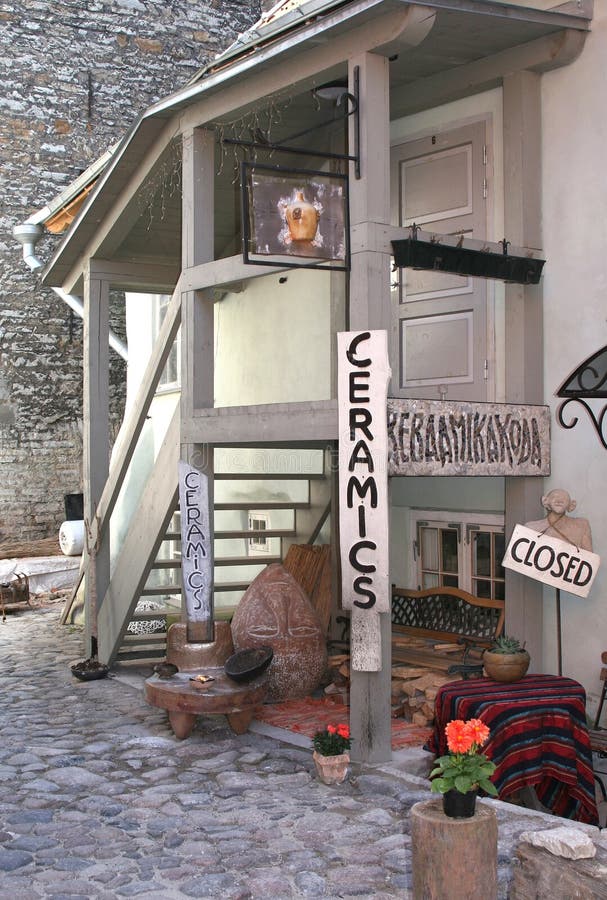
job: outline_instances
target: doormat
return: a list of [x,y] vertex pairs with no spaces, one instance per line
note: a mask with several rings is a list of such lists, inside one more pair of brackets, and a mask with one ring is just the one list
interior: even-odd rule
[[[323,729],[330,724],[349,723],[349,706],[328,697],[318,698],[308,697],[300,699],[265,705],[256,711],[256,719],[266,724],[312,738],[316,732]],[[401,718],[391,719],[392,727],[392,751],[417,746],[421,748],[429,738],[433,728],[416,726]]]

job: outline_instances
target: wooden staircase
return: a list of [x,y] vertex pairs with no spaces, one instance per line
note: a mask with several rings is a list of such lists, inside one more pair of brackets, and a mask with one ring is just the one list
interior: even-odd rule
[[[322,451],[316,451],[315,471],[294,474],[278,471],[268,471],[264,473],[215,471],[214,536],[214,602],[216,618],[230,618],[243,594],[254,579],[269,563],[282,562],[291,544],[308,542],[315,528],[327,517],[330,486],[325,474],[326,460]],[[153,663],[166,655],[166,630],[170,623],[179,619],[181,611],[180,547],[179,512],[175,496],[166,530],[158,545],[156,557],[147,570],[143,584],[129,604],[130,613],[117,643],[114,660],[123,663]],[[143,608],[142,600],[158,600],[153,609]],[[281,499],[267,499],[279,494]]]

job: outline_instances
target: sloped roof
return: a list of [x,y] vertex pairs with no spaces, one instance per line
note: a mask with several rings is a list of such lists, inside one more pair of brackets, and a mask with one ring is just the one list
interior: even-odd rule
[[[139,118],[113,154],[78,216],[43,274],[43,282],[51,286],[62,285],[82,253],[98,232],[100,223],[127,184],[131,173],[173,116],[190,105],[238,83],[255,72],[288,62],[294,51],[344,33],[356,26],[372,22],[380,15],[413,7],[427,7],[428,15],[437,14],[437,23],[419,47],[399,56],[400,83],[409,89],[416,79],[428,79],[433,75],[538,39],[569,30],[576,33],[588,31],[590,15],[587,4],[571,13],[569,4],[562,9],[534,9],[524,0],[520,4],[491,0],[369,0],[281,0],[271,10],[179,91],[155,103]],[[553,65],[562,65],[555,45]],[[551,0],[528,0],[544,6]]]

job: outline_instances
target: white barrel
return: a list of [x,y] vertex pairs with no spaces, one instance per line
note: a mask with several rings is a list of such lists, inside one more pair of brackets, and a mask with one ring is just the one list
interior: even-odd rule
[[83,551],[85,533],[83,520],[69,520],[62,523],[59,532],[59,544],[64,555],[69,556],[74,556],[81,555]]

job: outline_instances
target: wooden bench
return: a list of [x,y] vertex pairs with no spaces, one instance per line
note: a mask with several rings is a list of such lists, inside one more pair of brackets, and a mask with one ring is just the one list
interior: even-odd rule
[[392,587],[392,663],[419,665],[443,671],[466,673],[466,666],[476,669],[478,674],[482,674],[482,653],[504,629],[505,606],[502,600],[479,598],[461,589],[453,587],[441,587],[418,590]]

